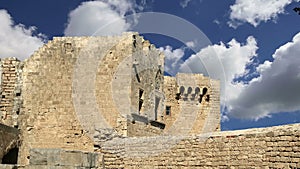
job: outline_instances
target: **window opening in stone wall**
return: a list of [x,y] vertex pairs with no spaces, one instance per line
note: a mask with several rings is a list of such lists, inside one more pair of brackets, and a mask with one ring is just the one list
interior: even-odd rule
[[180,94],[182,95],[183,94],[185,90],[184,86],[181,86],[179,90]]
[[133,37],[133,45],[136,49],[136,42],[137,44],[136,39],[136,35],[131,36]]
[[175,99],[178,100],[180,100],[182,95],[183,95],[183,94],[185,90],[184,86],[181,86],[179,89],[179,93],[176,93]]
[[196,86],[195,91],[192,95],[192,96],[191,100],[195,100],[198,96],[200,92],[200,88],[198,86],[197,88]]
[[66,54],[68,52],[73,52],[72,48],[72,44],[70,43],[65,43],[64,46]]
[[186,93],[184,95],[183,100],[186,101],[187,101],[189,97],[192,92],[192,87],[188,87]]
[[180,93],[176,93],[175,99],[178,100],[181,98]]
[[171,115],[171,106],[166,106],[166,115]]
[[155,113],[154,111],[155,115],[155,120],[157,120],[158,110],[159,105],[160,101],[160,98],[159,97],[155,97]]
[[161,70],[159,69],[156,74],[155,81],[155,89],[159,90],[160,88],[160,84],[162,79],[161,78]]
[[[205,86],[202,91],[202,95],[201,93],[199,100],[199,103],[202,103],[203,98],[206,94],[208,90]],[[207,95],[205,99],[205,101],[207,101],[208,103],[209,99],[209,95]],[[207,100],[207,98],[208,98],[208,99]]]
[[134,63],[133,66],[135,73],[136,78],[139,83],[141,82],[138,72],[137,67],[137,63]]
[[20,109],[17,109],[16,112],[17,115],[19,115],[20,111]]
[[187,93],[190,94],[192,93],[192,87],[188,87],[188,89]]
[[19,149],[17,148],[12,148],[8,153],[3,156],[2,160],[2,164],[17,164],[18,153]]
[[94,149],[101,149],[100,145],[94,145]]
[[195,89],[195,93],[197,96],[200,92],[200,89],[201,88],[197,87]]
[[139,90],[139,112],[140,114],[143,104],[143,96],[144,90],[140,89]]
[[207,92],[208,90],[205,86],[203,89],[202,95],[205,95]]

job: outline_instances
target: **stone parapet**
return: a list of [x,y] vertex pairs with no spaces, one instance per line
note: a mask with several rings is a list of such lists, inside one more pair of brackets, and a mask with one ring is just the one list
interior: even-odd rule
[[[300,124],[289,125],[273,127],[224,132],[208,133],[200,135],[182,137],[164,137],[160,136],[156,137],[134,138],[128,138],[125,140],[117,140],[113,142],[108,142],[101,152],[103,152],[105,168],[300,168]],[[113,163],[113,161],[118,161],[118,163]]]

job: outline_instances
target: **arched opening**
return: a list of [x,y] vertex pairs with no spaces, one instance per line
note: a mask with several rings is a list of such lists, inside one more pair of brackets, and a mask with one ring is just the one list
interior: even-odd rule
[[159,69],[156,74],[155,79],[155,89],[159,90],[161,88],[162,76],[161,70]]
[[205,96],[206,96],[205,101],[209,102],[209,95],[205,95],[207,94],[208,90],[205,86],[202,91],[202,95],[201,93],[199,100],[199,103],[202,103],[204,95]]
[[10,150],[10,151],[3,156],[2,160],[2,164],[17,164],[18,157],[18,153],[19,149],[16,147],[11,149]]
[[198,95],[200,93],[200,89],[201,88],[197,87],[195,89],[195,95]]
[[187,94],[191,94],[192,92],[192,87],[188,87]]
[[184,86],[181,86],[179,90],[180,94],[182,95],[183,94],[185,90]]

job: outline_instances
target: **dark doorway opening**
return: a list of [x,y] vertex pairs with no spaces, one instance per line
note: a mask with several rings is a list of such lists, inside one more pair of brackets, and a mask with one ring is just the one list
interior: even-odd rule
[[17,148],[12,148],[8,153],[3,156],[2,160],[2,164],[17,164],[18,154],[19,149]]

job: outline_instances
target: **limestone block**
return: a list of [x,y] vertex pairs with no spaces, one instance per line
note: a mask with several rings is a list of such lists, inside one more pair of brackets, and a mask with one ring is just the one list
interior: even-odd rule
[[0,165],[0,169],[16,169],[19,168],[15,165],[1,164]]
[[61,165],[64,166],[78,166],[78,167],[82,166],[82,161],[83,161],[82,157],[82,153],[77,151],[64,151],[62,152],[61,153],[61,157],[60,155],[61,161]]
[[29,164],[32,165],[47,165],[47,159],[48,153],[46,149],[31,149],[30,152],[30,160]]

